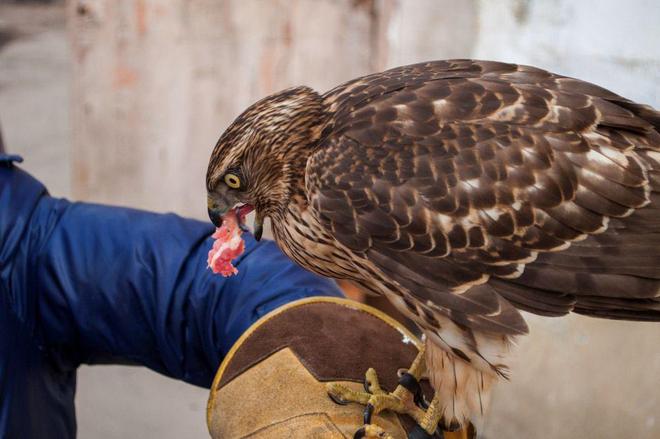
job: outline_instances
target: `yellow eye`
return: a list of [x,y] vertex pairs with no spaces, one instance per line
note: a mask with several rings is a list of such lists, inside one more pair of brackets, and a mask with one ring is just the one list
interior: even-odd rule
[[232,188],[233,189],[239,189],[241,186],[241,182],[240,178],[236,175],[231,173],[227,173],[224,177],[224,181],[228,187]]

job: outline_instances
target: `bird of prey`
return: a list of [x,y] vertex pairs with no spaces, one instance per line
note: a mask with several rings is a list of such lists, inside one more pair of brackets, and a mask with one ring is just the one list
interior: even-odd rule
[[[451,430],[481,417],[487,405],[489,390],[498,378],[505,377],[513,340],[529,331],[519,310],[552,317],[574,312],[601,318],[660,321],[660,112],[595,85],[528,66],[477,60],[446,60],[405,66],[351,80],[321,95],[308,87],[291,88],[265,98],[249,107],[225,131],[212,152],[206,180],[210,215],[214,223],[231,207],[256,210],[255,235],[259,236],[264,218],[270,218],[275,239],[285,254],[311,271],[334,278],[351,280],[370,293],[384,295],[423,330],[426,346],[394,392],[381,391],[374,370],[367,371],[367,392],[359,393],[337,385],[328,391],[336,400],[366,403],[365,425],[355,437],[379,430],[370,423],[371,414],[386,409],[407,413],[419,423],[416,437],[430,437],[438,426]],[[428,408],[414,395],[417,381],[426,372],[436,392]]]

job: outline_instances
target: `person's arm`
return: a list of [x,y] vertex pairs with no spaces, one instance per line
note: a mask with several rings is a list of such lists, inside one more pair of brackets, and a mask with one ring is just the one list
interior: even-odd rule
[[248,326],[262,315],[284,303],[307,296],[341,294],[333,282],[308,273],[286,258],[272,242],[256,243],[246,232],[246,252],[237,263],[238,275],[226,279],[206,269],[206,257],[211,244],[212,225],[171,214],[158,214],[123,208],[71,202],[49,197],[41,185],[24,172],[0,166],[0,288],[11,289],[12,295],[24,303],[34,303],[34,310],[16,310],[34,314],[35,330],[47,351],[65,368],[73,368],[82,363],[130,362],[144,365],[169,376],[208,387],[223,356]]

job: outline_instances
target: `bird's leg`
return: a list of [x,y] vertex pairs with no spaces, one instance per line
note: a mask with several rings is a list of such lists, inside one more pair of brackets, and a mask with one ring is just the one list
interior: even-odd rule
[[[364,426],[356,432],[355,438],[378,437],[388,437],[375,435],[375,431],[381,428],[371,424],[372,416],[384,410],[391,410],[397,413],[410,415],[419,425],[425,420],[426,414],[420,406],[424,407],[425,405],[419,385],[419,381],[426,369],[425,346],[423,346],[409,369],[402,374],[397,387],[391,394],[381,388],[376,371],[372,367],[367,371],[365,377],[365,392],[357,392],[337,383],[329,383],[327,389],[329,396],[336,402],[342,404],[353,402],[365,405],[364,418]],[[429,419],[428,426],[434,419]]]
[[409,439],[428,439],[432,438],[438,427],[438,425],[442,418],[442,412],[440,409],[440,399],[439,394],[437,391],[432,401],[429,405],[422,417],[421,420],[417,420],[417,425],[413,431],[409,434]]

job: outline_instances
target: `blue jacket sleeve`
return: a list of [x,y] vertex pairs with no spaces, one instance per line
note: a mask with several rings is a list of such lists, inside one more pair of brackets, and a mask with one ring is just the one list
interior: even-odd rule
[[14,312],[34,321],[34,330],[38,340],[63,366],[74,367],[81,363],[130,363],[141,364],[171,377],[209,388],[222,357],[247,327],[262,315],[284,303],[307,296],[341,294],[333,282],[304,271],[285,257],[272,242],[257,242],[246,232],[246,252],[237,262],[238,275],[226,279],[206,269],[206,257],[211,245],[212,225],[170,214],[158,214],[124,208],[72,202],[48,196],[42,185],[18,169],[0,175],[0,289],[11,293]]

